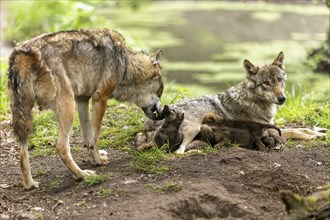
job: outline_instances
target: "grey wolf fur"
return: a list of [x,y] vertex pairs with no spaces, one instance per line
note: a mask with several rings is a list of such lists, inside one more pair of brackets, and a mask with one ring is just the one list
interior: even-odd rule
[[[160,99],[163,91],[162,70],[160,63],[163,51],[159,50],[152,56],[142,52],[135,52],[125,46],[125,40],[119,33],[105,29],[92,29],[90,30],[75,30],[44,34],[27,41],[15,48],[9,59],[9,74],[8,87],[11,103],[13,130],[20,147],[20,158],[23,177],[23,185],[24,189],[37,188],[39,184],[33,180],[29,163],[28,138],[33,131],[32,110],[34,103],[38,104],[40,109],[50,109],[54,111],[59,122],[59,135],[58,142],[56,147],[62,160],[76,178],[82,179],[89,175],[94,175],[94,171],[86,170],[81,170],[71,157],[69,138],[74,118],[75,104],[76,102],[83,138],[83,145],[88,148],[91,165],[102,165],[108,163],[108,158],[99,154],[98,145],[101,122],[105,112],[108,98],[112,98],[122,101],[132,102],[141,107],[147,117],[154,120],[163,119]],[[88,105],[90,99],[92,99],[92,115],[90,120]]]
[[[286,99],[285,92],[285,81],[287,77],[284,68],[284,55],[281,51],[271,64],[264,65],[259,67],[253,64],[248,60],[244,60],[243,64],[246,74],[245,79],[241,82],[222,93],[214,95],[206,95],[171,105],[172,108],[180,109],[185,114],[185,118],[182,123],[181,130],[184,136],[183,141],[179,148],[176,152],[180,154],[184,153],[187,146],[196,136],[199,133],[203,115],[209,112],[212,112],[231,120],[240,120],[257,122],[267,124],[273,124],[276,111],[276,105],[280,105],[284,103]],[[144,142],[148,142],[153,135],[152,134],[163,122],[151,122],[149,121],[142,132],[137,135],[136,142],[138,145]]]
[[162,126],[156,132],[155,138],[155,142],[158,147],[162,147],[163,145],[167,144],[170,152],[172,152],[178,148],[182,142],[183,138],[183,135],[181,131],[180,132],[180,127],[184,118],[184,113],[182,113],[182,111],[172,108],[167,105],[165,105],[163,110],[163,114],[165,118],[165,120]]
[[275,147],[275,141],[273,137],[269,136],[267,129],[271,128],[277,130],[280,137],[281,133],[279,128],[274,125],[269,124],[265,124],[254,122],[249,121],[231,120],[225,119],[225,118],[214,113],[208,113],[203,116],[200,134],[201,140],[207,142],[213,146],[217,144],[218,145],[233,144],[237,144],[241,147],[252,149],[256,149],[260,151],[265,151],[266,149],[265,143],[267,143],[268,147]]

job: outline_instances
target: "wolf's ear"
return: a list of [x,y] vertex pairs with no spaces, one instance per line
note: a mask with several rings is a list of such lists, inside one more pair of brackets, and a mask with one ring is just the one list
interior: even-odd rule
[[284,70],[284,53],[281,51],[278,55],[276,59],[274,60],[272,64],[277,66]]
[[153,56],[153,65],[159,64],[161,61],[163,56],[163,52],[164,53],[162,49],[159,49]]
[[180,117],[180,120],[183,120],[184,118],[184,113],[182,113]]
[[246,72],[250,75],[255,75],[257,73],[258,69],[258,67],[253,65],[250,61],[245,59],[243,63],[244,68]]

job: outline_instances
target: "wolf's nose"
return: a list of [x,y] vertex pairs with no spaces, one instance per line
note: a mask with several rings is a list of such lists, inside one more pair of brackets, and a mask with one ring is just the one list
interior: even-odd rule
[[279,103],[281,104],[285,102],[286,98],[285,96],[280,96],[278,97],[277,98]]

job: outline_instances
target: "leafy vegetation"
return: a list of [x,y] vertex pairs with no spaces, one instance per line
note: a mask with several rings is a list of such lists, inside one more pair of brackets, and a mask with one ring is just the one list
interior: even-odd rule
[[145,172],[150,173],[156,174],[160,174],[162,173],[170,170],[170,166],[162,165],[161,161],[162,161],[171,157],[171,155],[167,154],[164,148],[153,148],[153,149],[146,151],[142,152],[136,151],[132,151],[133,159],[132,163],[131,164],[134,169]]
[[1,59],[0,62],[0,121],[6,119],[8,119],[9,109],[9,103],[7,91],[7,77],[6,73],[8,68],[7,59]]
[[6,11],[11,12],[6,15],[6,25],[7,27],[4,34],[5,40],[15,45],[16,44],[35,36],[44,33],[70,29],[74,29],[92,27],[98,27],[105,23],[104,19],[95,15],[95,7],[82,1],[25,1],[19,4],[9,1],[5,3]]

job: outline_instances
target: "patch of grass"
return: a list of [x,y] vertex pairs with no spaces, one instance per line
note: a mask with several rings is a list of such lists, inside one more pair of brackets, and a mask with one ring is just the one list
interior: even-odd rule
[[148,173],[157,174],[161,174],[165,172],[170,170],[170,166],[161,165],[161,161],[170,157],[172,156],[170,154],[166,154],[164,148],[158,149],[160,148],[153,148],[153,149],[146,151],[141,152],[137,151],[133,151],[132,153],[133,157],[133,160],[131,164],[134,169]]
[[142,129],[144,120],[146,119],[141,109],[131,104],[123,104],[119,105],[118,101],[112,100],[108,102],[108,108],[105,116],[102,123],[103,127],[100,134],[100,149],[105,149],[110,147],[123,150],[128,150],[129,148],[128,143],[134,139],[136,133],[140,132]]
[[100,184],[104,182],[109,179],[109,177],[113,176],[112,172],[107,174],[95,175],[87,176],[82,182],[82,184],[89,187],[91,186]]
[[0,63],[0,121],[9,118],[9,102],[7,92],[7,75],[8,63],[8,59],[5,59],[1,58]]
[[29,219],[38,220],[43,220],[44,219],[44,215],[42,211],[38,211],[34,210],[33,209],[32,214],[29,218]]
[[33,120],[35,132],[31,135],[30,142],[30,146],[36,146],[49,145],[54,145],[56,142],[56,138],[58,130],[58,124],[57,119],[55,115],[52,111],[48,111],[42,113],[34,114],[34,120]]
[[57,152],[54,146],[49,145],[47,146],[44,145],[42,146],[35,147],[32,153],[33,156],[38,157],[42,157],[50,155],[55,155]]
[[105,198],[111,196],[118,196],[118,192],[120,192],[116,189],[112,188],[104,188],[106,189],[102,189],[97,193],[97,197],[98,196],[102,198]]
[[[35,156],[40,156],[51,155],[56,153],[55,144],[56,146],[58,136],[59,128],[58,121],[56,116],[53,111],[47,111],[43,112],[39,112],[35,113],[33,121],[34,125],[34,132],[29,140],[29,148],[33,148]],[[73,133],[78,132],[79,130],[79,123],[77,115],[76,115],[73,127]]]
[[62,184],[62,180],[58,179],[53,179],[55,180],[52,180],[46,183],[45,186],[51,188],[57,188]]
[[287,101],[283,106],[279,106],[276,116],[276,124],[282,126],[287,123],[296,123],[303,126],[309,125],[310,126],[314,126],[325,127],[330,128],[330,101],[327,96],[330,94],[326,93],[321,93],[307,92],[310,90],[304,86],[297,86],[292,88],[291,92],[287,94]]
[[103,26],[105,22],[103,18],[95,15],[95,7],[84,2],[80,1],[39,1],[36,0],[32,1],[22,1],[18,4],[10,1],[4,3],[7,12],[6,19],[7,24],[4,33],[5,41],[16,44],[25,40],[43,33],[72,29]]
[[176,192],[181,191],[183,187],[183,184],[181,183],[176,183],[172,181],[167,181],[164,185],[160,185],[150,184],[148,186],[150,189],[156,192],[167,192],[165,193]]
[[36,177],[40,177],[49,173],[49,171],[47,170],[38,170],[35,174],[34,176]]

